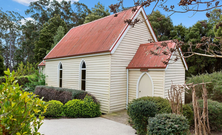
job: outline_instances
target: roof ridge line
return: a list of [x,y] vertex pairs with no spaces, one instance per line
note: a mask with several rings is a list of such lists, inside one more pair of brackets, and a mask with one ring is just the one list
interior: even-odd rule
[[[70,30],[75,28],[89,24],[103,19],[107,18],[111,16],[114,16],[116,14],[113,14],[106,16],[95,20],[87,23],[76,26],[71,28]],[[118,13],[125,12],[128,10],[132,9],[130,7],[129,9],[121,11],[122,12],[118,12]]]

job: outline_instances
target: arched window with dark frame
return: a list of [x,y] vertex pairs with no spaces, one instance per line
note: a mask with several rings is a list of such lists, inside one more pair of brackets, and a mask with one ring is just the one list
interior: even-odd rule
[[62,69],[63,71],[62,63],[60,63],[59,66],[59,87],[62,87],[62,78],[63,74]]
[[80,70],[81,74],[81,79],[80,77],[81,81],[80,79],[81,83],[81,90],[86,90],[86,65],[85,61],[82,61],[80,67],[81,65],[81,72]]

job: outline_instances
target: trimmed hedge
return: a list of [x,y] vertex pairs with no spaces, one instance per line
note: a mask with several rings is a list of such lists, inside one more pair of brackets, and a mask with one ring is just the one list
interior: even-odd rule
[[67,117],[76,118],[87,117],[85,118],[92,117],[97,117],[101,115],[100,108],[100,104],[94,102],[92,98],[92,97],[85,95],[87,96],[83,99],[85,100],[75,99],[71,100],[66,103],[63,108],[64,112]]
[[46,111],[43,115],[46,117],[57,117],[61,116],[61,114],[63,111],[63,103],[59,102],[61,101],[54,100],[52,100],[46,103],[47,107]]
[[[220,131],[221,133],[222,129],[222,103],[208,99],[208,113],[209,121],[210,129],[213,131]],[[199,106],[202,110],[203,108],[203,100],[201,99],[199,100],[198,101]],[[193,107],[192,104],[190,104],[192,108],[193,111]],[[201,110],[200,115],[202,112]],[[193,123],[192,123],[193,125],[195,124]]]
[[[69,89],[56,87],[42,86],[36,86],[34,93],[37,95],[39,95],[39,98],[45,97],[42,99],[45,101],[56,100],[60,101],[64,104],[70,100],[79,98],[79,95],[83,95],[83,93],[88,93],[86,92],[81,90]],[[93,95],[89,95],[92,96],[95,98]]]
[[143,97],[136,99],[135,98],[132,102],[144,100],[142,101],[151,101],[155,103],[157,107],[158,112],[157,110],[158,115],[160,113],[171,113],[171,107],[168,100],[164,98],[160,97],[152,97],[146,96],[148,97]]
[[[14,79],[18,81],[16,82],[20,85],[18,86],[22,86],[24,89],[25,84],[30,83],[30,82],[27,76],[22,76],[24,77],[17,77]],[[0,84],[5,83],[6,82],[5,78],[0,78]]]
[[149,123],[148,128],[148,134],[155,135],[187,135],[187,134],[189,130],[188,120],[183,116],[182,115],[170,114],[159,114],[152,118],[149,118],[148,123]]
[[127,109],[127,113],[131,119],[132,121],[133,127],[137,132],[137,134],[142,135],[146,135],[147,131],[147,129],[148,121],[147,121],[149,117],[154,117],[157,112],[158,112],[156,104],[152,101],[140,100],[134,100],[129,104]]

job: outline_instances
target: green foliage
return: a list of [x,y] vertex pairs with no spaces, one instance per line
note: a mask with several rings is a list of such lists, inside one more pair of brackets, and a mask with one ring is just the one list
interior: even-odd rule
[[61,116],[61,114],[63,111],[63,103],[59,102],[61,101],[54,100],[52,100],[46,103],[47,105],[47,109],[45,113],[43,115],[46,117],[57,117]]
[[[15,134],[19,135],[24,134],[40,134],[38,131],[43,122],[42,122],[44,118],[42,115],[46,110],[46,108],[45,104],[41,99],[37,98],[34,94],[22,91],[20,86],[14,80],[15,78],[14,74],[15,76],[14,70],[11,74],[8,68],[8,70],[4,72],[6,74],[5,78],[6,82],[1,85],[0,92],[0,103],[1,101],[0,110],[0,133],[6,134],[10,134],[14,135]],[[43,108],[43,112],[39,109],[39,108]],[[36,116],[36,115],[39,115],[38,120]]]
[[41,85],[45,85],[45,80],[46,76],[41,72],[39,74],[39,72],[37,69],[34,74],[32,75],[34,76],[28,76],[29,83],[26,83],[25,86],[25,90],[30,92],[34,92],[36,86]]
[[185,106],[184,104],[182,108],[183,110],[183,116],[186,117],[189,123],[189,125],[193,125],[194,119],[194,113],[190,105],[189,104],[185,104]]
[[[195,76],[194,76],[187,78],[186,82],[187,84],[191,83],[198,84],[196,83],[209,82],[213,82],[211,83],[206,84],[206,86],[208,94],[208,98],[215,100],[219,102],[222,102],[222,72],[215,72],[211,74],[208,74],[208,73]],[[188,103],[190,103],[192,100],[192,95],[191,90],[188,90],[188,92],[186,94],[185,102]],[[198,97],[202,97],[202,87],[203,86],[199,85],[195,87],[196,89],[197,98]]]
[[93,97],[87,96],[83,99],[85,100],[75,99],[71,100],[67,102],[64,106],[64,114],[68,117],[76,118],[85,117],[97,117],[101,115],[100,108],[100,104],[95,103],[92,98]]
[[147,129],[148,121],[147,121],[149,117],[154,117],[157,112],[157,108],[156,104],[152,101],[138,100],[134,100],[129,104],[127,109],[127,113],[131,119],[132,121],[133,127],[137,132],[137,134],[141,135],[145,135],[147,133]]
[[150,15],[148,15],[148,18],[154,31],[158,38],[158,41],[161,41],[168,40],[170,35],[170,31],[173,29],[173,25],[172,21],[169,17],[165,17],[165,15],[161,14],[160,11],[157,10],[155,11]]
[[142,98],[135,99],[131,102],[142,101],[151,101],[155,103],[157,107],[157,113],[171,113],[171,107],[168,100],[161,97],[140,97]]
[[[213,131],[222,131],[222,103],[220,103],[216,101],[210,100],[208,98],[208,113],[209,121],[210,129]],[[199,107],[200,107],[202,111],[203,109],[203,100],[198,100]],[[191,106],[193,109],[192,103]],[[200,115],[202,112],[201,110]]]
[[50,50],[53,43],[53,39],[56,34],[56,32],[59,26],[61,26],[65,29],[64,32],[65,34],[67,31],[67,27],[65,22],[61,19],[59,15],[55,15],[54,17],[50,19],[47,23],[44,24],[42,30],[40,31],[39,40],[35,43],[35,47],[34,51],[35,53],[35,57],[36,61],[40,62],[46,55],[47,50]]
[[95,103],[92,97],[87,95],[86,95],[83,101],[84,101],[84,103],[82,107],[82,117],[97,117],[101,115],[100,106],[100,104],[99,103]]
[[171,32],[170,30],[170,37],[173,39],[178,39],[180,41],[185,41],[186,33],[187,35],[188,29],[186,27],[181,24],[180,25],[174,26],[172,30]]
[[181,115],[171,114],[159,114],[154,117],[149,119],[148,134],[155,135],[187,135],[189,128],[188,122],[186,118],[185,117]]
[[95,5],[94,9],[93,7],[91,13],[88,14],[85,18],[84,24],[85,23],[87,23],[98,19],[106,16],[110,15],[109,10],[108,9],[104,9],[106,8],[99,2],[98,1],[97,5]]
[[74,118],[78,118],[82,117],[82,107],[84,103],[85,102],[79,99],[74,99],[69,101],[64,105],[63,111],[64,109],[64,114],[68,117]]
[[[186,61],[188,65],[189,69],[187,73],[186,71],[186,77],[190,77],[192,75],[196,75],[206,73],[206,72],[211,73],[215,71],[221,70],[220,62],[221,60],[219,59],[207,57],[196,55],[193,56],[188,58],[187,57]],[[206,24],[205,28],[200,22],[198,22],[191,27],[189,29],[187,33],[185,38],[185,42],[188,44],[182,47],[183,52],[188,52],[189,50],[190,45],[187,43],[191,43],[193,44],[192,49],[195,52],[201,53],[205,53],[205,51],[201,51],[201,50],[196,48],[196,44],[199,43],[201,43],[201,38],[205,36],[209,36],[213,38],[214,36],[213,32],[212,31],[212,25],[208,23],[207,22],[206,20],[202,21],[206,23]],[[204,46],[200,49],[205,50],[206,47]],[[219,64],[216,64],[217,63]]]
[[65,1],[51,0],[53,1],[47,0],[37,0],[35,1],[30,3],[29,8],[24,12],[29,15],[37,22],[38,26],[43,26],[44,23],[48,22],[49,19],[55,17],[56,15],[60,15],[63,20],[64,18],[64,21],[69,29],[70,29],[75,26],[77,26],[81,24],[83,24],[85,16],[89,13],[90,13],[90,11],[86,5],[82,3],[69,1]]
[[29,63],[28,60],[25,66],[22,61],[18,66],[18,67],[16,71],[16,76],[21,76],[30,75],[35,73],[37,68],[37,64],[35,64]]
[[56,32],[56,36],[55,34],[53,41],[54,43],[51,47],[51,49],[62,39],[65,34],[65,29],[63,28],[65,27],[59,26]]
[[4,74],[5,68],[4,64],[4,60],[2,56],[0,54],[0,76],[3,76]]
[[[17,80],[17,84],[18,83],[20,87],[25,88],[25,84],[29,83],[30,82],[27,76],[20,76],[22,77],[15,76],[15,80]],[[0,84],[1,84],[6,82],[5,78],[0,78]]]

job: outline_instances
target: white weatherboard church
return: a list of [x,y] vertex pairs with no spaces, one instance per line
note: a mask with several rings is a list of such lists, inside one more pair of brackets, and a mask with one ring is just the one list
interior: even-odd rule
[[[107,113],[125,109],[127,104],[134,99],[144,96],[154,96],[167,97],[167,92],[171,85],[171,80],[176,84],[183,84],[185,81],[185,71],[187,67],[185,60],[181,59],[172,64],[164,65],[162,61],[172,56],[169,55],[155,56],[150,54],[149,49],[155,49],[156,44],[160,46],[161,42],[158,42],[153,30],[142,7],[138,7],[136,11],[134,12],[130,9],[120,12],[116,18],[113,14],[95,21],[72,28],[50,52],[45,56],[44,61],[40,63],[39,67],[44,67],[43,71],[47,77],[46,82],[48,86],[60,87],[83,90],[95,95],[101,104],[101,109],[103,113]],[[134,27],[123,22],[125,20],[130,18],[133,20],[138,18],[145,23],[137,23]],[[171,48],[175,47],[175,43],[171,41],[166,41]],[[151,39],[157,43],[148,43],[149,39]],[[181,54],[180,49],[177,53]]]

